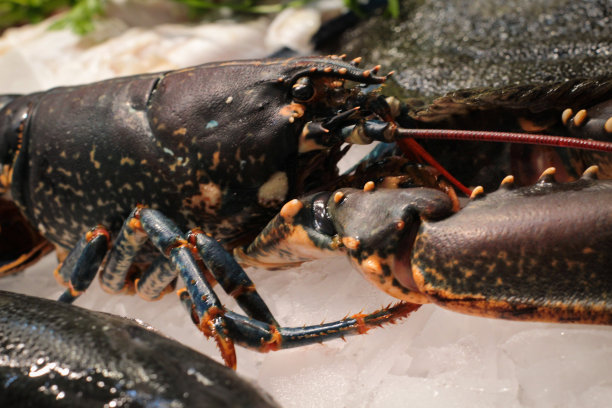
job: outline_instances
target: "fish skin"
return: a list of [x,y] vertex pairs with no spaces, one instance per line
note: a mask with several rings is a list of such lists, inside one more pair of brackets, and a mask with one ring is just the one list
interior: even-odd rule
[[153,407],[158,408],[207,407],[278,407],[276,403],[268,396],[237,376],[232,370],[176,342],[133,320],[44,299],[0,291],[0,406],[15,407]]

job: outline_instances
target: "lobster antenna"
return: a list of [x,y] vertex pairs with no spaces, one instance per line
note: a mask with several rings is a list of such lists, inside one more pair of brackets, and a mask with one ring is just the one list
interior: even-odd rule
[[449,172],[436,160],[421,146],[412,138],[407,138],[397,141],[403,151],[409,150],[410,151],[426,163],[438,170],[442,176],[444,176],[452,185],[456,187],[468,197],[472,195],[472,190],[464,185]]
[[588,139],[580,139],[568,137],[555,136],[539,134],[532,134],[505,132],[465,130],[431,129],[418,129],[396,128],[396,138],[436,139],[453,140],[482,141],[515,143],[574,148],[585,150],[593,150],[607,152],[612,152],[612,142]]

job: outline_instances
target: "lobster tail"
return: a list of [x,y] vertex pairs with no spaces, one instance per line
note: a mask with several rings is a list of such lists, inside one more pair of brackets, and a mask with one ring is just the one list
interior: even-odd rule
[[17,102],[21,95],[0,95],[0,175],[3,171],[4,165],[11,165],[14,155],[18,148],[19,142],[19,134],[28,109],[27,105]]
[[[0,277],[17,272],[35,262],[41,257],[52,250],[52,245],[34,229],[24,217],[16,204],[8,199],[0,197]],[[29,110],[29,102],[19,95],[0,95],[0,196],[10,189],[13,169],[17,154],[21,145],[23,131]]]

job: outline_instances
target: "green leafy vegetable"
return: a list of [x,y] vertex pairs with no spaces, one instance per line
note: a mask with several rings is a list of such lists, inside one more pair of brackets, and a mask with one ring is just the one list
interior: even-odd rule
[[216,10],[224,8],[235,12],[263,14],[276,13],[281,11],[285,8],[292,7],[299,7],[304,5],[313,1],[314,0],[299,0],[275,2],[273,1],[256,1],[244,0],[216,1],[194,0],[174,0],[174,1],[185,4],[193,11],[199,12],[211,10]]
[[12,26],[21,24],[38,22],[55,12],[59,10],[66,9],[74,5],[77,2],[73,0],[0,0],[0,30]]
[[87,33],[93,31],[95,18],[103,14],[105,0],[79,0],[62,19],[54,23],[50,28],[53,29],[59,29],[69,27],[76,33],[82,35]]
[[[63,11],[70,10],[50,28],[54,29],[67,27],[79,34],[85,34],[93,30],[96,18],[103,15],[107,0],[0,0],[0,30],[15,25],[38,22],[52,14]],[[267,1],[243,0],[173,0],[179,3],[185,4],[193,15],[200,16],[211,10],[227,9],[240,13],[276,13],[287,7],[300,7],[313,0]],[[397,17],[399,13],[399,0],[388,0],[388,12],[393,17]],[[344,4],[350,9],[359,14],[360,4],[358,0],[344,0]]]

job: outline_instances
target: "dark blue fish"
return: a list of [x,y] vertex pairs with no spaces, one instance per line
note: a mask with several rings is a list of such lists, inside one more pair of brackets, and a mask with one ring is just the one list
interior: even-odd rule
[[230,369],[134,321],[44,299],[0,291],[0,406],[5,407],[170,407],[277,407],[271,398],[240,378]]

